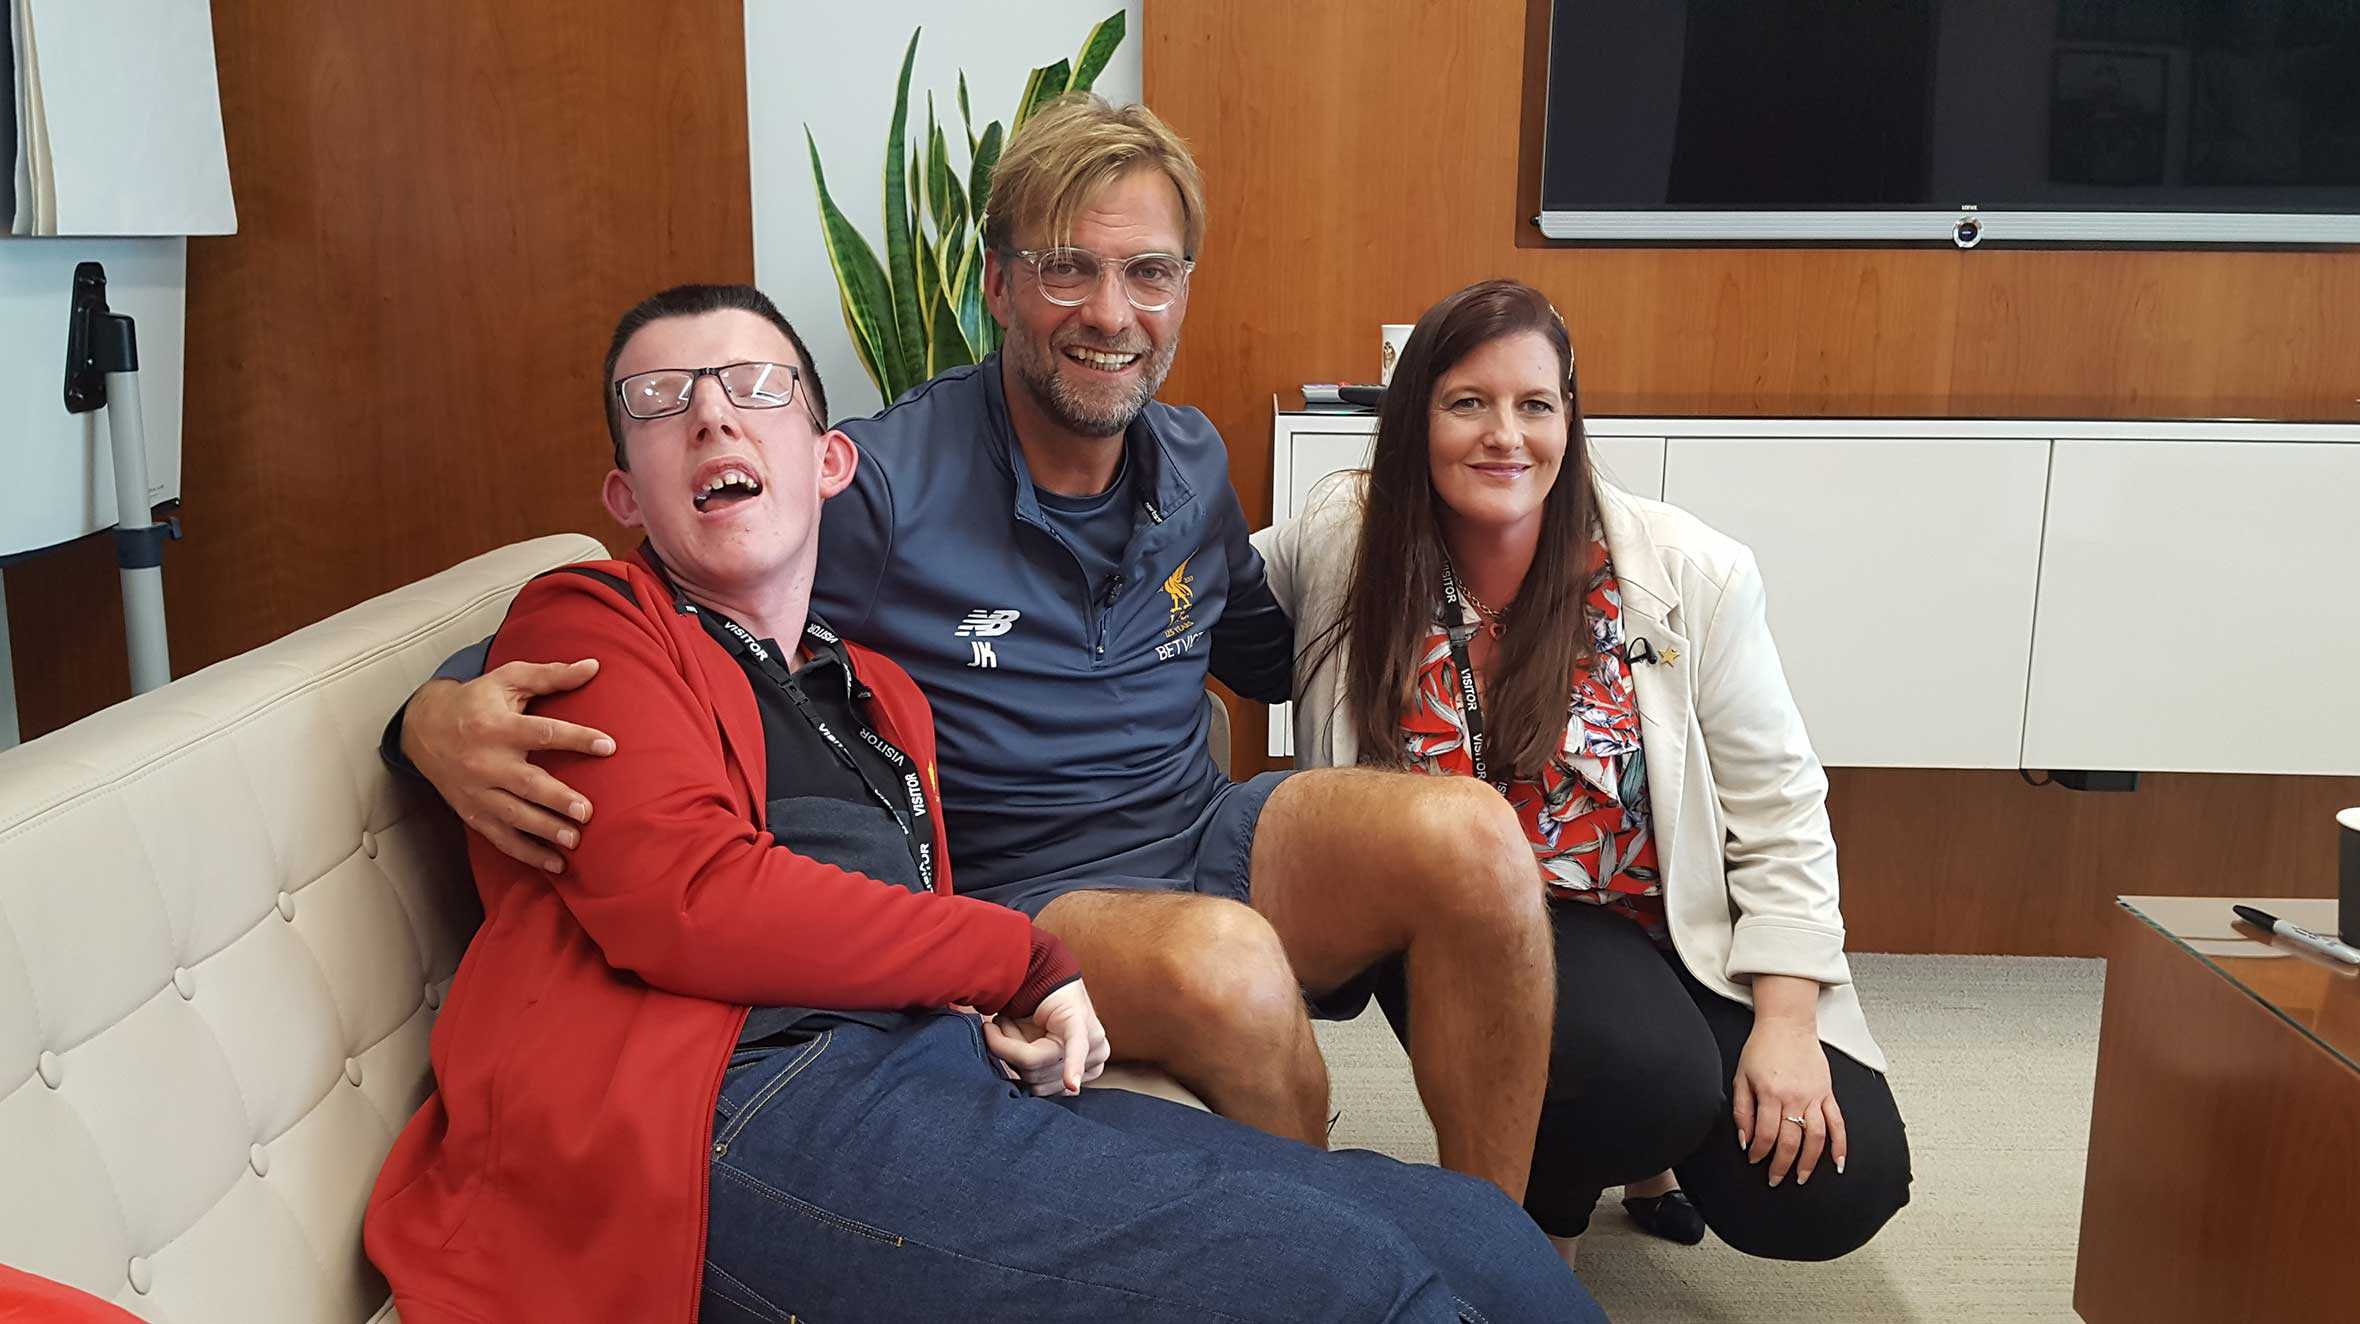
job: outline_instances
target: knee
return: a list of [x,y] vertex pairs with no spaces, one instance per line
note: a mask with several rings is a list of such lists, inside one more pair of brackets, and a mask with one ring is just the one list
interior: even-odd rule
[[1906,1151],[1865,1153],[1856,1145],[1844,1174],[1837,1174],[1825,1160],[1808,1185],[1791,1192],[1791,1206],[1778,1209],[1776,1197],[1790,1194],[1787,1189],[1769,1192],[1759,1207],[1750,1205],[1733,1217],[1719,1217],[1719,1211],[1700,1200],[1698,1206],[1716,1235],[1733,1248],[1758,1257],[1799,1262],[1817,1262],[1837,1259],[1865,1246],[1909,1202],[1910,1178]]
[[1530,844],[1514,811],[1493,787],[1470,777],[1428,778],[1413,801],[1407,821],[1418,872],[1428,890],[1433,911],[1443,916],[1492,924],[1509,923],[1525,925],[1537,933],[1546,927],[1546,899]]
[[1615,1035],[1609,1042],[1558,1045],[1536,1136],[1527,1205],[1553,1236],[1579,1232],[1600,1188],[1636,1181],[1672,1167],[1716,1142],[1734,1146],[1718,1053],[1701,1031],[1694,1042],[1679,1034]]
[[1305,1015],[1300,986],[1274,929],[1259,913],[1239,902],[1207,898],[1175,919],[1156,956],[1158,982],[1176,1012],[1217,1032],[1204,1038],[1211,1043],[1240,1039],[1265,1043],[1285,1037]]
[[[1816,1229],[1801,1253],[1787,1257],[1804,1260],[1831,1260],[1848,1254],[1867,1244],[1909,1201],[1911,1183],[1905,1142],[1894,1151],[1871,1154],[1867,1163],[1848,1160],[1846,1172],[1827,1185],[1832,1198],[1817,1218],[1805,1221]],[[1820,1186],[1820,1177],[1816,1174],[1810,1186]]]
[[[1806,1215],[1790,1215],[1775,1222],[1749,1222],[1730,1227],[1700,1206],[1708,1225],[1728,1246],[1760,1258],[1797,1262],[1822,1262],[1841,1258],[1866,1245],[1907,1202],[1907,1184],[1904,1180],[1897,1188],[1877,1189],[1856,1188],[1844,1197],[1817,1203]],[[1815,1176],[1813,1187],[1825,1179]]]
[[1700,1034],[1692,1041],[1682,1036],[1659,1035],[1632,1042],[1606,1072],[1598,1104],[1617,1113],[1635,1133],[1633,1148],[1651,1150],[1653,1161],[1639,1176],[1663,1170],[1702,1147],[1717,1128],[1733,1128],[1721,1057],[1709,1036]]

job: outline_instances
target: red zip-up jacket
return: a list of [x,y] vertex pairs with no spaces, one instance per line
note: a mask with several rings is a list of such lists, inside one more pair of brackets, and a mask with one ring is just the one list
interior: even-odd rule
[[[467,950],[430,1042],[437,1088],[397,1138],[366,1209],[364,1247],[390,1283],[404,1324],[692,1321],[697,1314],[705,1233],[708,1149],[718,1084],[750,1004],[849,1009],[1005,1005],[1025,979],[1032,929],[1025,915],[950,893],[950,870],[939,805],[931,805],[938,892],[917,893],[792,853],[763,830],[765,748],[756,699],[742,668],[643,563],[592,562],[585,567],[628,582],[637,601],[588,573],[553,571],[522,589],[493,643],[490,660],[599,657],[600,674],[584,688],[538,701],[536,712],[602,729],[618,742],[615,756],[546,755],[547,769],[585,794],[596,808],[563,872],[551,875],[510,859],[472,833],[468,848],[486,919]],[[846,645],[871,691],[867,719],[935,781],[931,711],[905,672],[879,654]]]

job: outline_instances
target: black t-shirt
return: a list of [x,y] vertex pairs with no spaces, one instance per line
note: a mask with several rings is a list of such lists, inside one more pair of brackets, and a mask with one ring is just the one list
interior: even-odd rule
[[[899,795],[904,773],[857,734],[869,726],[859,709],[866,695],[848,656],[838,646],[807,636],[810,658],[779,681],[749,653],[732,648],[753,689],[761,719],[766,755],[765,826],[779,844],[802,856],[917,891],[924,887],[909,844],[894,815],[881,804],[872,788]],[[830,1011],[791,1007],[754,1007],[738,1040],[741,1048],[773,1047],[805,1041],[832,1024],[855,1023],[890,1029],[908,1022],[907,1013],[892,1011]],[[699,607],[706,629],[727,649],[733,642],[717,612]],[[790,686],[812,715],[838,734],[837,745],[826,740],[796,704]],[[778,659],[794,656],[776,641],[765,639],[760,644]]]

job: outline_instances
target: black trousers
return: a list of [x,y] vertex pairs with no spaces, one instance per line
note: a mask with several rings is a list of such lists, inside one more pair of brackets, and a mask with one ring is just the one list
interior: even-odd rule
[[[1831,1047],[1826,1051],[1849,1142],[1845,1173],[1824,1157],[1807,1185],[1767,1186],[1768,1163],[1749,1165],[1736,1140],[1730,1086],[1754,1019],[1751,1008],[1706,989],[1629,919],[1589,904],[1559,901],[1550,905],[1556,938],[1558,1001],[1548,1086],[1538,1130],[1525,1208],[1545,1232],[1567,1238],[1583,1231],[1602,1191],[1671,1170],[1716,1235],[1742,1252],[1781,1260],[1827,1260],[1864,1245],[1909,1200],[1910,1170],[1905,1128],[1884,1076]],[[1377,972],[1376,996],[1399,1038],[1408,1043],[1407,996],[1397,961]]]

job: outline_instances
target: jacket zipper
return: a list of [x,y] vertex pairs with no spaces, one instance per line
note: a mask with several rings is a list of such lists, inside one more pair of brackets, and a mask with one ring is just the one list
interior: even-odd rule
[[1106,628],[1109,612],[1124,581],[1120,573],[1110,576],[1102,593],[1092,593],[1086,570],[1079,555],[1065,539],[1045,522],[1025,515],[1019,515],[1020,521],[1038,530],[1066,551],[1083,585],[1086,615],[1085,626],[1093,667],[1103,665],[1106,649]]

